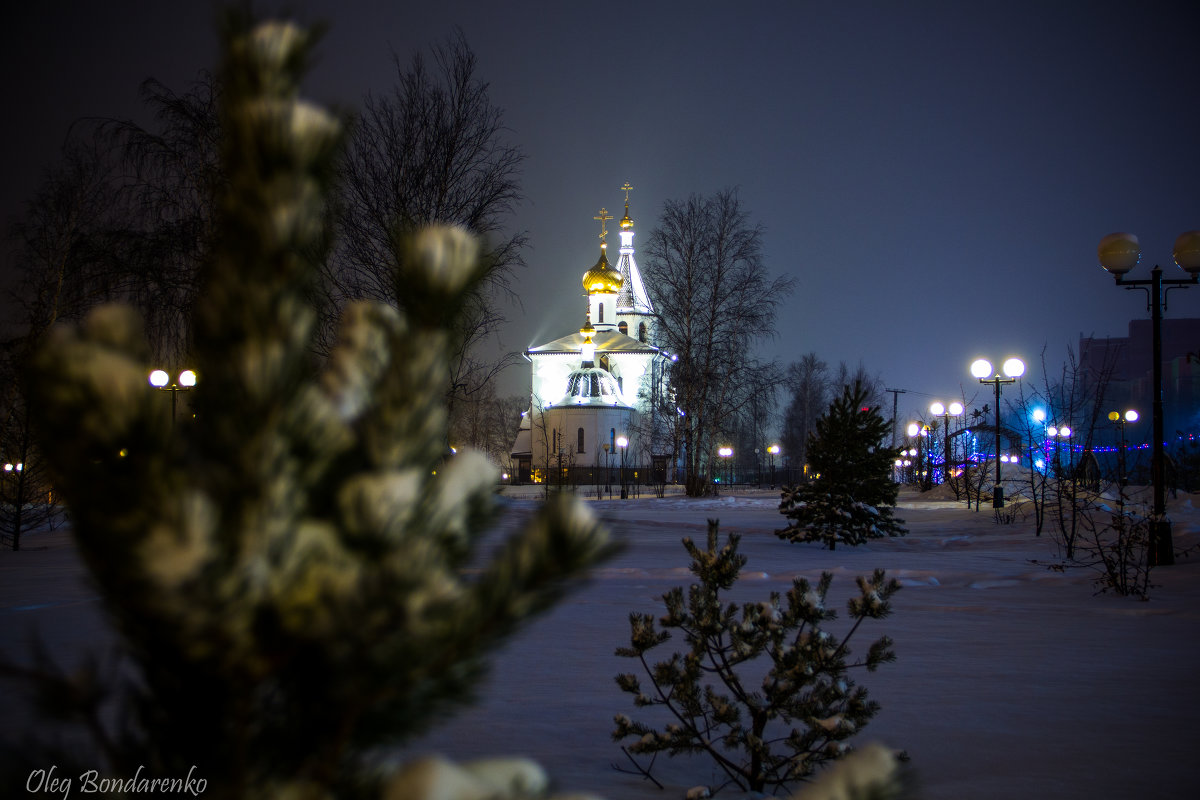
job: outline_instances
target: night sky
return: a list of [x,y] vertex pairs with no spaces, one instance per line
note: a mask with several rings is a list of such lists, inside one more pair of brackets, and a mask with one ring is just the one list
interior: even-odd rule
[[[1145,294],[1120,291],[1095,263],[1099,237],[1118,229],[1138,233],[1145,255],[1133,277],[1146,277],[1153,262],[1170,269],[1174,237],[1200,225],[1200,15],[1197,3],[1027,2],[555,3],[442,1],[434,3],[296,2],[300,20],[332,23],[306,88],[309,97],[345,108],[394,85],[393,51],[404,61],[462,27],[512,138],[528,155],[521,180],[526,199],[512,223],[530,234],[522,307],[509,309],[503,344],[513,351],[569,333],[584,322],[580,277],[597,257],[598,209],[621,214],[623,183],[632,183],[631,210],[643,246],[664,201],[739,186],[743,206],[764,228],[768,269],[795,277],[797,286],[764,353],[788,362],[811,350],[829,362],[862,363],[891,387],[909,390],[901,405],[925,407],[935,397],[987,400],[967,370],[974,357],[1022,355],[1038,374],[1042,350],[1055,374],[1081,335],[1125,336],[1129,319],[1145,317]],[[8,111],[1,135],[3,214],[9,219],[37,186],[73,119],[90,115],[144,118],[137,86],[151,75],[179,91],[218,56],[209,2],[34,3],[6,19],[0,52]],[[1171,293],[1167,317],[1200,316],[1200,291]],[[505,391],[527,391],[528,366],[506,376]]]

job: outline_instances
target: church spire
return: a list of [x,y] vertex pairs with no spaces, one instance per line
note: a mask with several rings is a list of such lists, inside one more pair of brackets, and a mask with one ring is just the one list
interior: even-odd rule
[[620,256],[617,268],[623,280],[621,290],[617,300],[617,312],[621,315],[653,315],[653,308],[634,257],[633,239],[634,235],[634,222],[629,213],[629,194],[633,188],[627,181],[620,189],[625,192],[625,214],[619,224],[620,248]]

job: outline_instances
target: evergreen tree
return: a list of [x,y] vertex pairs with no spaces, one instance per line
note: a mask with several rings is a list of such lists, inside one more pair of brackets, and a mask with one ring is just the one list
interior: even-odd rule
[[[832,575],[825,572],[816,586],[798,577],[785,597],[773,592],[768,601],[739,606],[724,601],[721,594],[732,589],[747,559],[736,551],[740,537],[731,534],[724,546],[718,543],[718,522],[710,519],[705,550],[686,538],[682,542],[692,558],[691,570],[701,582],[684,590],[677,586],[663,596],[667,612],[657,630],[653,614],[631,613],[631,646],[617,649],[617,655],[638,660],[651,683],[645,688],[632,672],[616,676],[620,689],[633,695],[638,709],[664,708],[671,720],[660,729],[620,714],[615,717],[614,740],[635,739],[624,750],[629,757],[665,752],[671,756],[696,753],[710,756],[734,784],[744,790],[761,791],[811,777],[817,768],[850,752],[846,742],[865,726],[880,707],[849,676],[849,669],[863,667],[870,671],[895,659],[888,636],[879,637],[860,660],[851,661],[850,641],[865,619],[882,619],[890,614],[890,598],[901,586],[878,569],[871,578],[858,577],[859,596],[850,598],[847,608],[854,625],[840,640],[824,629],[837,615],[825,606]],[[670,639],[672,630],[682,633],[688,650],[651,665],[647,653]],[[749,670],[761,658],[767,673],[759,681]],[[634,760],[640,772],[649,776],[649,768]]]
[[[79,326],[52,328],[31,364],[32,403],[46,456],[71,512],[76,543],[121,640],[125,660],[107,673],[91,662],[72,675],[54,670],[42,653],[33,667],[0,663],[0,672],[30,679],[55,722],[84,726],[94,745],[3,765],[0,786],[22,786],[29,769],[54,764],[69,775],[89,769],[134,782],[127,793],[141,793],[150,779],[203,780],[206,798],[444,797],[396,785],[421,776],[388,777],[384,750],[409,739],[470,698],[484,672],[485,656],[529,616],[547,607],[610,547],[603,531],[578,501],[550,502],[492,558],[474,558],[475,543],[494,526],[496,470],[477,452],[444,459],[446,386],[457,310],[485,274],[475,238],[455,227],[418,232],[407,253],[403,289],[417,300],[407,314],[366,300],[347,307],[340,340],[324,370],[315,374],[309,359],[316,315],[306,300],[328,242],[328,196],[341,130],[335,117],[296,96],[314,36],[288,23],[258,24],[232,14],[226,32],[227,65],[222,75],[222,169],[230,178],[218,215],[219,232],[196,307],[194,417],[174,426],[147,382],[150,352],[133,309],[104,305]],[[512,775],[505,791],[478,791],[470,797],[502,797],[545,782]]]
[[795,542],[821,541],[833,550],[839,542],[856,546],[870,539],[904,535],[903,521],[892,516],[899,487],[891,478],[897,451],[883,445],[891,429],[875,407],[868,406],[868,392],[858,380],[852,386],[845,386],[842,395],[817,422],[815,432],[809,436],[807,449],[810,480],[783,490],[780,510],[791,522],[786,528],[777,532],[778,537]]

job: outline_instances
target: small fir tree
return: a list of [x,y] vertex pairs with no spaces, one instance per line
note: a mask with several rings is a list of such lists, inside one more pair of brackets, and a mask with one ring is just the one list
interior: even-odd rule
[[857,380],[853,387],[846,386],[842,395],[816,423],[816,431],[809,436],[807,449],[810,480],[783,490],[779,511],[791,521],[786,528],[777,532],[778,537],[794,542],[820,541],[833,550],[839,542],[854,546],[875,538],[904,535],[903,520],[893,517],[899,487],[891,478],[897,450],[883,446],[891,428],[876,409],[868,405],[866,391]]
[[[718,522],[710,519],[705,550],[686,538],[682,542],[692,558],[691,570],[700,581],[685,591],[677,586],[663,596],[667,612],[656,625],[652,614],[631,613],[631,646],[617,649],[616,655],[637,660],[651,683],[645,688],[634,673],[618,674],[616,681],[639,709],[662,708],[672,719],[660,728],[618,714],[613,739],[635,741],[623,748],[643,774],[650,775],[635,756],[702,754],[711,757],[732,783],[744,790],[761,791],[811,777],[818,767],[849,752],[847,741],[866,725],[880,707],[848,676],[851,669],[864,667],[870,672],[895,659],[891,639],[884,635],[871,644],[863,658],[852,661],[849,643],[865,619],[883,619],[891,613],[890,598],[901,587],[882,570],[858,579],[860,594],[847,603],[852,628],[840,640],[823,628],[837,616],[825,603],[833,575],[825,572],[816,586],[798,577],[785,597],[773,592],[767,602],[736,604],[724,602],[721,594],[732,589],[747,559],[737,552],[739,537],[732,533],[722,546],[718,540]],[[688,651],[672,654],[667,660],[651,663],[649,652],[669,640],[673,629],[681,633]],[[751,677],[753,665],[767,670],[761,680]]]
[[[401,289],[416,300],[407,314],[374,302],[349,305],[339,343],[320,373],[309,363],[316,316],[307,300],[329,239],[327,200],[341,132],[336,118],[296,96],[314,36],[292,25],[230,18],[223,86],[223,164],[231,180],[220,205],[220,232],[196,312],[194,417],[174,426],[147,380],[150,356],[136,315],[127,307],[103,306],[76,328],[54,328],[31,365],[33,396],[46,454],[71,511],[78,548],[103,598],[128,660],[107,675],[87,665],[74,675],[54,671],[41,656],[32,668],[9,664],[3,671],[30,679],[57,722],[84,725],[98,752],[78,749],[35,757],[32,769],[55,763],[68,775],[92,768],[119,779],[203,780],[206,798],[444,797],[446,781],[473,782],[431,762],[389,779],[381,757],[472,697],[490,652],[527,617],[545,608],[609,548],[604,532],[577,501],[550,502],[491,559],[473,559],[475,544],[494,524],[496,472],[481,454],[464,453],[446,461],[445,387],[457,310],[485,273],[474,238],[455,228],[420,232],[408,250]],[[534,770],[519,769],[493,786],[458,795],[504,797],[545,786]],[[10,762],[3,786],[21,785],[28,771]]]

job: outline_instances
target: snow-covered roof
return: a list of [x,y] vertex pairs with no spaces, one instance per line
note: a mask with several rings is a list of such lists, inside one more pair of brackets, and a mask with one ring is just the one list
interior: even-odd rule
[[520,456],[528,456],[532,454],[532,440],[531,431],[528,426],[523,425],[519,430],[512,448],[511,457],[516,458]]
[[[659,349],[649,344],[616,330],[599,330],[591,337],[597,353],[611,352],[622,353],[658,353]],[[544,344],[529,348],[525,355],[569,353],[577,354],[581,352],[584,342],[584,337],[579,331]]]

